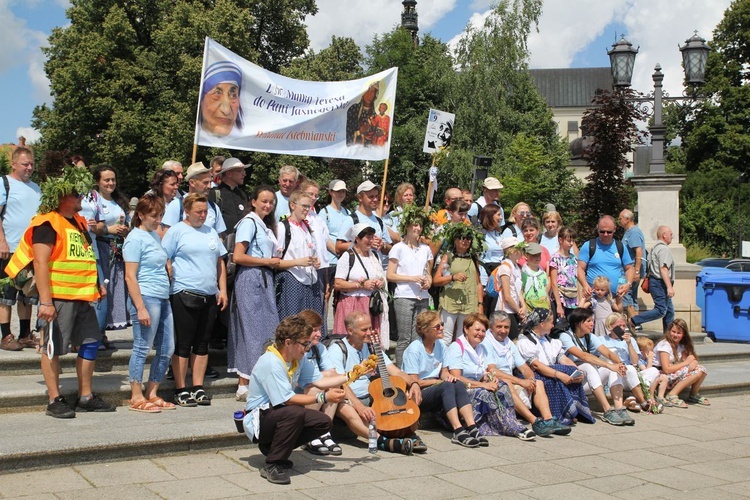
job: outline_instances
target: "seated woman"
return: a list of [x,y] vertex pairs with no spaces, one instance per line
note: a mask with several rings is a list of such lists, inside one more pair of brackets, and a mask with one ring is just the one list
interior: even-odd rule
[[[509,338],[511,320],[506,312],[496,311],[490,318],[490,329],[483,342],[488,350],[495,358],[495,368],[493,372],[496,378],[502,380],[513,387],[511,393],[517,414],[532,424],[533,431],[538,435],[544,437],[554,434],[565,435],[571,433],[571,428],[560,423],[557,418],[552,416],[547,396],[542,381],[535,378],[534,373],[520,355],[516,346]],[[532,413],[532,399],[537,413],[540,417]],[[519,372],[522,378],[513,375],[514,369]]]
[[[306,370],[310,375],[310,381],[301,378],[305,363],[301,361],[311,346],[312,327],[306,324],[303,319],[293,316],[283,319],[276,329],[274,343],[260,358],[251,373],[244,425],[245,432],[252,441],[257,441],[259,450],[266,456],[265,466],[260,472],[262,477],[275,484],[287,484],[291,483],[287,470],[292,467],[292,462],[288,460],[294,448],[328,432],[332,425],[331,419],[325,414],[304,407],[317,402],[324,403],[329,401],[336,403],[344,401],[345,392],[337,387],[347,382],[344,375],[325,377],[313,370]],[[304,386],[309,383],[325,391],[318,394],[296,394],[294,388],[298,385]]]
[[438,411],[447,419],[453,431],[451,442],[467,447],[489,446],[488,440],[480,435],[474,420],[470,399],[463,384],[450,374],[444,363],[446,348],[442,340],[444,333],[444,325],[438,312],[431,310],[420,313],[417,318],[416,331],[420,338],[412,342],[404,352],[402,370],[415,378],[422,389],[422,401],[419,406],[421,411],[433,412]]
[[655,347],[661,371],[668,375],[668,392],[666,402],[675,407],[684,408],[688,407],[679,397],[680,392],[690,387],[689,396],[687,402],[706,406],[710,406],[708,399],[700,395],[699,390],[707,375],[705,367],[699,364],[686,323],[683,319],[675,319],[670,325],[664,337]]
[[445,359],[445,364],[456,379],[465,384],[471,398],[474,416],[481,435],[502,435],[515,436],[524,441],[534,440],[536,434],[518,421],[516,417],[511,388],[504,382],[495,378],[492,372],[496,368],[493,356],[482,343],[489,325],[487,318],[482,313],[471,313],[464,319],[463,334],[448,349]]
[[548,336],[555,322],[549,310],[538,309],[529,314],[524,334],[519,337],[517,345],[520,354],[535,373],[535,377],[543,382],[550,406],[551,413],[564,425],[572,425],[575,419],[582,420],[591,423],[596,422],[589,408],[583,385],[584,378],[582,373],[574,377],[570,377],[574,372],[578,371],[576,365],[564,353],[561,342],[556,339],[549,339]]
[[[651,405],[645,396],[641,386],[641,379],[637,370],[639,349],[635,339],[627,328],[627,317],[620,313],[613,313],[605,319],[605,327],[606,335],[601,338],[605,346],[622,360],[626,367],[626,373],[623,379],[623,387],[633,394],[622,402],[628,410],[637,413],[643,410],[647,411],[651,410]],[[641,371],[641,376],[647,385],[657,377],[659,373],[655,366]]]
[[[589,309],[578,308],[572,312],[569,319],[570,330],[562,333],[560,339],[564,352],[578,367],[585,375],[585,386],[587,390],[593,393],[603,410],[601,420],[614,426],[626,425],[634,425],[634,421],[629,416],[623,405],[623,378],[627,370],[625,365],[619,357],[604,345],[601,338],[593,335],[594,323],[594,312]],[[614,405],[614,409],[609,403],[603,386],[607,382]]]

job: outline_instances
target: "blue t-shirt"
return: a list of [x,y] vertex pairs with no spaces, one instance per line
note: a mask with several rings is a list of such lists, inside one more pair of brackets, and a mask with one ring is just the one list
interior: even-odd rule
[[525,362],[518,349],[514,343],[510,339],[506,337],[505,341],[501,343],[495,339],[490,331],[488,331],[482,343],[491,355],[497,368],[512,376],[514,368],[523,365]]
[[[607,335],[601,337],[602,344],[606,346],[611,351],[617,354],[626,365],[632,365],[629,350],[626,341],[611,337]],[[636,353],[640,353],[637,343],[635,339],[632,336],[630,342]]]
[[485,376],[487,366],[494,363],[494,358],[482,343],[478,344],[475,348],[477,356],[475,360],[466,349],[462,349],[462,344],[465,346],[469,345],[467,340],[462,336],[450,345],[445,356],[445,365],[449,370],[460,369],[463,377],[479,381]]
[[[329,238],[335,246],[336,240],[346,240],[345,234],[342,230],[346,224],[345,223],[347,219],[351,221],[349,210],[344,207],[343,206],[341,211],[336,210],[332,205],[327,205],[318,215],[319,219],[328,226]],[[338,256],[328,251],[328,256],[329,266],[335,266],[338,261]]]
[[[345,374],[353,369],[354,366],[360,363],[369,357],[371,353],[368,344],[364,343],[362,347],[359,351],[350,345],[347,339],[342,339],[345,347],[347,348],[347,355],[346,364],[344,364],[344,355],[341,347],[338,342],[331,342],[328,348],[328,354],[335,370],[339,374]],[[350,384],[350,388],[357,398],[364,398],[369,396],[368,390],[370,382],[369,378],[364,375]],[[384,355],[384,359],[386,366],[392,364],[388,357]]]
[[278,221],[285,215],[290,213],[289,203],[289,199],[283,196],[280,191],[275,192],[276,201],[276,205],[274,213],[275,220]]
[[[99,202],[99,195],[97,191],[93,190],[81,199],[82,208],[78,213],[87,221],[91,219],[100,222],[104,220],[101,210],[101,206]],[[99,254],[98,245],[94,243],[93,248],[95,256],[99,261]],[[96,240],[97,236],[93,231],[89,231],[92,241]],[[97,267],[100,267],[99,262]]]
[[402,370],[408,374],[415,375],[420,379],[439,378],[443,365],[446,348],[442,341],[436,341],[432,353],[428,353],[425,348],[422,339],[415,339],[405,350],[402,358]]
[[[375,235],[380,237],[385,243],[392,244],[392,240],[388,231],[387,227],[383,221],[382,229],[377,217],[374,211],[369,217],[361,212],[358,209],[355,213],[358,218],[359,223],[366,224],[375,229]],[[355,224],[351,216],[346,218],[340,229],[339,235],[340,233],[339,239],[341,239],[353,242],[354,238],[349,239],[348,237],[349,229]],[[387,269],[388,261],[388,256],[381,251],[379,253],[383,269]]]
[[628,265],[632,265],[633,261],[628,252],[620,257],[615,240],[610,245],[603,245],[598,238],[596,240],[597,248],[590,263],[589,260],[589,252],[590,240],[587,240],[581,247],[578,257],[579,261],[587,263],[586,274],[586,278],[589,285],[593,286],[593,282],[596,277],[601,275],[607,277],[610,282],[610,286],[613,297],[617,292],[619,278],[625,275],[624,267]]
[[645,244],[645,238],[643,233],[638,226],[633,226],[624,233],[622,241],[624,246],[628,251],[632,261],[635,262],[635,250],[640,247],[642,250],[640,273],[644,276],[646,275],[646,262],[647,254]]
[[[484,196],[480,196],[478,199],[471,203],[470,209],[467,213],[467,217],[471,218],[472,220],[476,219],[481,211],[481,208],[485,207],[487,203]],[[502,207],[496,202],[491,203],[500,207],[500,211],[501,217],[499,225],[501,227],[505,224],[504,211]]]
[[597,349],[602,345],[602,338],[593,334],[589,334],[582,338],[578,338],[574,339],[575,334],[569,331],[566,331],[561,334],[559,338],[562,344],[563,350],[569,358],[577,364],[581,364],[585,362],[567,351],[574,347],[578,347],[584,352],[588,352],[594,355],[598,355]]
[[[176,225],[184,219],[184,209],[181,199],[175,198],[167,206],[162,221],[162,225],[170,227]],[[214,229],[220,234],[226,231],[226,227],[221,212],[214,203],[209,202],[207,205],[207,215],[204,224],[205,225]]]
[[[504,252],[500,245],[502,238],[501,234],[497,230],[486,231],[484,240],[487,246],[487,250],[482,254],[480,259],[483,264],[499,264],[504,258]],[[486,286],[487,281],[489,277],[484,266],[480,266],[480,275],[481,283]]]
[[169,279],[166,270],[167,255],[161,245],[157,232],[148,232],[135,227],[126,238],[122,249],[124,262],[138,263],[137,278],[139,288],[142,295],[166,300],[169,296]]
[[[6,209],[3,219],[3,229],[10,253],[14,253],[32,219],[37,213],[41,198],[41,192],[39,187],[36,183],[19,181],[8,175],[9,189]],[[6,205],[6,191],[3,183],[0,179],[0,206]]]
[[224,256],[227,252],[214,229],[204,225],[197,229],[183,222],[170,228],[163,238],[162,245],[168,257],[172,262],[172,273],[173,279],[171,293],[173,294],[185,291],[206,295],[216,295],[218,291],[217,263],[219,258]]
[[275,242],[270,239],[266,231],[266,227],[262,220],[253,212],[252,212],[239,221],[237,226],[235,236],[235,242],[244,242],[247,246],[246,254],[258,258],[273,258],[275,248]]
[[124,224],[128,224],[130,220],[129,216],[115,200],[107,200],[99,194],[98,198],[101,209],[102,220],[106,226],[109,226],[120,223]]

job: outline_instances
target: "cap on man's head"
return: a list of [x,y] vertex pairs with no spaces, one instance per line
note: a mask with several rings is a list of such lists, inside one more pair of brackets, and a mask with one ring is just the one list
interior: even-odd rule
[[194,163],[188,167],[187,172],[185,176],[185,180],[188,181],[193,178],[199,175],[206,173],[210,173],[210,170],[204,166],[203,162]]
[[333,179],[329,184],[328,189],[331,191],[338,191],[342,190],[346,191],[347,189],[346,183],[342,180],[338,179]]
[[528,243],[525,249],[525,253],[528,255],[538,255],[542,253],[542,248],[540,244],[535,242],[530,242],[532,243]]
[[232,157],[227,159],[223,162],[222,167],[220,173],[222,174],[230,170],[242,168],[247,168],[251,165],[245,165],[237,158]]
[[492,177],[488,177],[484,180],[483,185],[483,187],[490,190],[501,189],[503,188],[503,186],[497,178]]
[[367,192],[372,190],[381,188],[381,186],[373,183],[372,181],[368,180],[359,185],[357,189],[357,194],[359,194],[363,192]]

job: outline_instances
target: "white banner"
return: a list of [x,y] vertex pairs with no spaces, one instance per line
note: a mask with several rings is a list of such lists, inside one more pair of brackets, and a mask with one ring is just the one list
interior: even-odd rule
[[448,147],[451,143],[455,118],[454,114],[448,113],[440,110],[430,109],[423,148],[423,152],[428,153],[436,153],[443,149]]
[[208,37],[205,46],[201,85],[195,132],[195,143],[204,146],[285,154],[367,160],[385,160],[389,154],[396,88],[397,67],[359,80],[336,82],[311,82],[292,79],[268,71],[238,56]]

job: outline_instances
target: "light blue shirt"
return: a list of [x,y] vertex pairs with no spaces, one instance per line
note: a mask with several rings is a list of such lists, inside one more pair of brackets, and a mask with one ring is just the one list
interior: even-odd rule
[[[182,200],[175,197],[167,206],[162,221],[162,225],[170,227],[176,225],[184,219],[184,210]],[[207,202],[207,215],[204,225],[213,228],[219,235],[227,230],[221,213],[213,202]]]
[[[603,346],[604,345],[611,351],[617,354],[622,361],[627,365],[632,365],[628,346],[626,341],[606,335],[601,338]],[[635,338],[631,337],[630,342],[637,354],[641,353],[640,352]]]
[[183,222],[170,228],[165,235],[162,244],[168,258],[172,261],[173,278],[171,294],[187,291],[205,295],[218,295],[217,268],[218,259],[228,253],[214,229],[204,225],[197,229]]
[[460,369],[463,377],[479,381],[485,376],[487,366],[494,363],[494,358],[482,343],[478,344],[475,349],[479,360],[473,360],[468,352],[462,348],[461,343],[468,346],[468,341],[462,336],[450,345],[445,356],[445,365],[449,370]]
[[575,334],[569,331],[566,331],[561,334],[559,338],[562,344],[563,350],[569,358],[577,364],[581,364],[585,362],[567,351],[574,347],[578,347],[584,352],[588,352],[594,355],[598,355],[597,349],[602,345],[602,338],[593,334],[589,334],[582,338],[574,339]]
[[597,237],[596,241],[597,247],[592,260],[589,263],[589,247],[590,240],[587,240],[580,248],[578,260],[587,263],[586,274],[586,278],[589,285],[593,286],[593,282],[596,277],[602,275],[608,277],[613,297],[617,292],[618,282],[621,276],[625,275],[624,267],[633,264],[629,252],[625,251],[624,255],[620,257],[615,240],[609,245],[603,245]]
[[[374,211],[369,217],[357,209],[356,214],[360,223],[366,224],[375,229],[375,235],[380,237],[385,243],[392,244],[392,240],[388,231],[387,227],[383,221],[382,228]],[[354,238],[349,239],[348,237],[349,229],[355,224],[351,216],[345,219],[340,231],[341,236],[338,238],[353,242]],[[383,269],[387,269],[388,261],[388,256],[382,252],[378,252]]]
[[402,369],[406,374],[416,375],[420,379],[439,378],[442,369],[446,349],[444,344],[441,340],[436,341],[432,353],[428,353],[425,348],[422,339],[417,339],[410,344],[403,353],[402,365]]
[[[480,196],[478,199],[471,203],[470,209],[467,213],[467,217],[472,218],[472,220],[476,220],[482,208],[484,208],[487,204],[486,200],[484,196]],[[496,201],[491,204],[497,205],[500,209],[501,218],[500,221],[500,228],[505,224],[504,211],[500,205]]]
[[115,224],[122,223],[126,224],[129,223],[129,215],[119,206],[115,200],[108,200],[104,198],[99,193],[98,197],[101,210],[102,219],[106,226],[110,226]]
[[[355,365],[360,363],[369,357],[371,353],[368,344],[364,343],[362,347],[359,351],[350,345],[347,339],[343,339],[344,346],[347,348],[347,355],[346,364],[344,364],[344,355],[341,347],[338,342],[331,342],[328,348],[328,353],[334,368],[338,374],[345,374],[353,369]],[[350,388],[357,398],[365,398],[369,396],[368,390],[370,382],[369,378],[365,374],[350,384]],[[392,364],[388,357],[384,355],[384,360],[386,365]]]
[[[342,211],[337,210],[331,205],[327,205],[318,215],[321,221],[327,225],[329,232],[329,238],[335,246],[336,240],[346,240],[345,234],[342,231],[347,220],[351,222],[350,214],[349,210],[342,206]],[[338,256],[328,251],[329,266],[335,266],[338,261]]]
[[513,375],[513,369],[526,363],[515,345],[507,336],[503,342],[499,342],[493,337],[492,333],[488,331],[486,336],[482,343],[493,358],[495,364],[498,369],[510,375]]
[[622,241],[623,245],[627,250],[634,263],[636,249],[640,247],[642,252],[640,272],[642,276],[646,276],[646,271],[647,253],[645,245],[645,238],[643,233],[639,227],[636,225],[626,231],[623,236]]
[[122,248],[124,262],[138,263],[137,278],[139,288],[142,295],[166,300],[169,296],[169,280],[166,270],[167,255],[161,245],[157,232],[148,232],[134,227],[127,237]]
[[[3,229],[10,253],[14,253],[32,219],[37,213],[41,198],[41,192],[39,186],[32,181],[26,182],[19,181],[8,175],[9,188],[7,204],[3,220]],[[0,181],[0,206],[6,205],[6,192],[4,183]]]
[[275,248],[275,242],[270,239],[266,231],[266,226],[260,218],[252,212],[239,221],[237,226],[235,236],[235,242],[244,242],[247,246],[246,254],[258,258],[273,258]]
[[[103,216],[101,213],[101,206],[99,202],[99,195],[97,191],[92,191],[81,200],[82,209],[77,213],[87,220],[92,219],[98,222],[103,221]],[[93,248],[96,259],[99,260],[99,252],[98,245],[94,242]],[[95,242],[97,236],[93,231],[89,231],[92,241]],[[100,281],[104,278],[100,276]]]
[[282,195],[280,191],[275,192],[276,201],[276,205],[274,213],[275,220],[278,221],[285,215],[290,214],[289,202],[289,198]]

